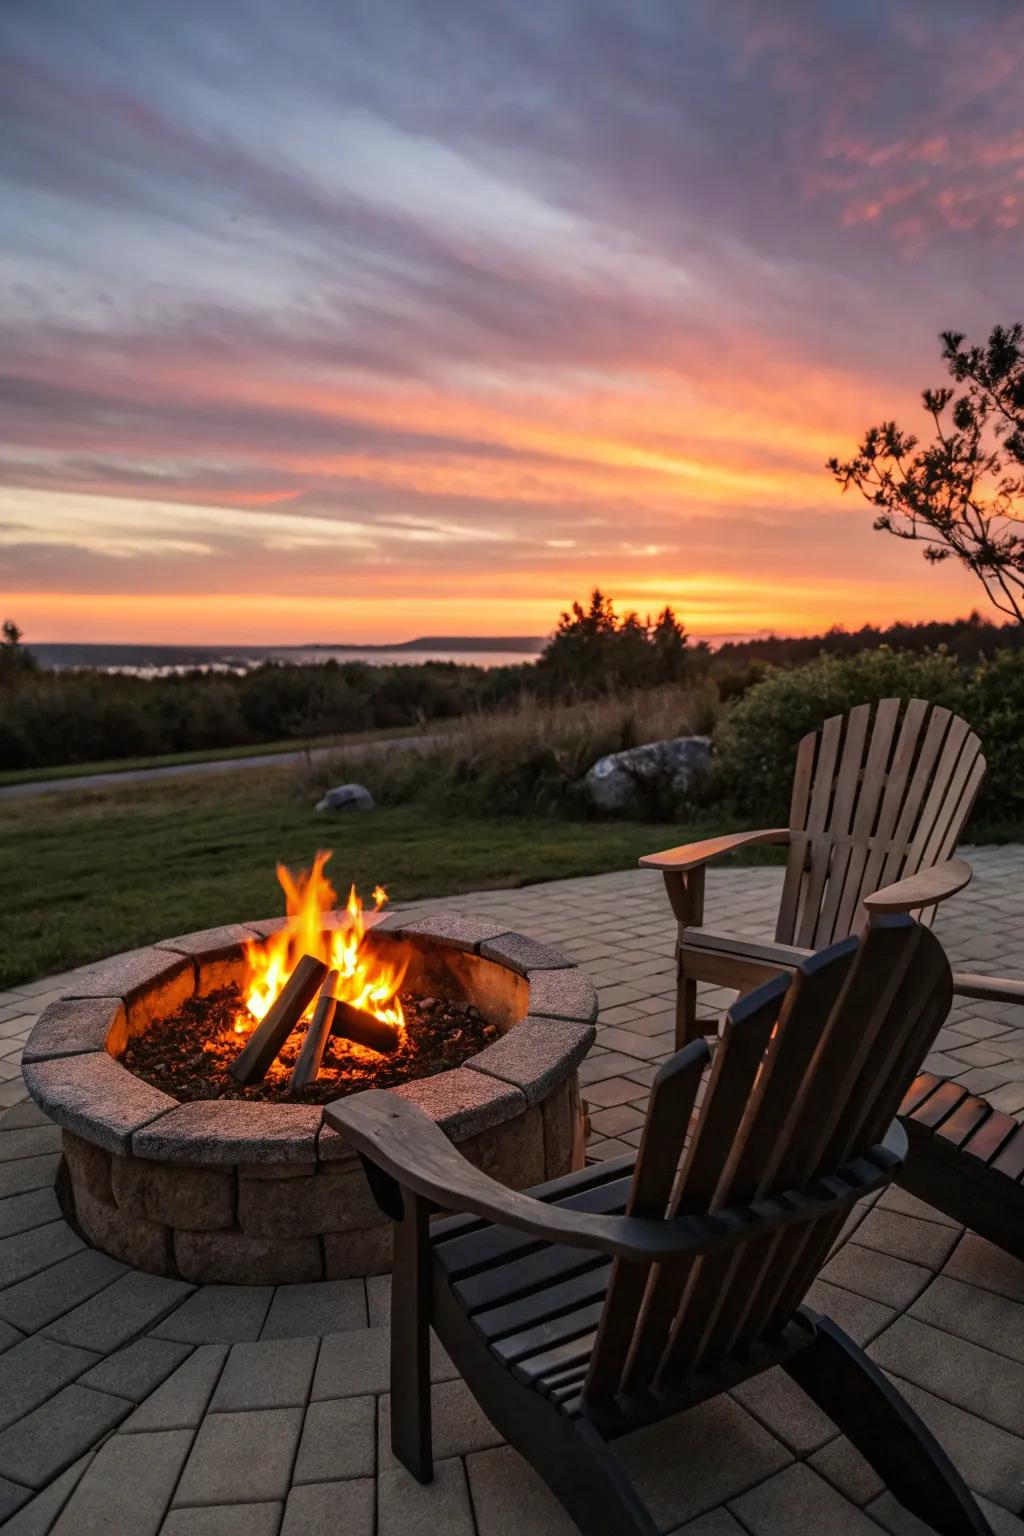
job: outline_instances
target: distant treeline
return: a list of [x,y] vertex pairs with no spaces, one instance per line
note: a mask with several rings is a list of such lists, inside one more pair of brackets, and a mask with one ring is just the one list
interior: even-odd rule
[[722,644],[714,653],[715,663],[724,669],[735,663],[761,662],[783,667],[797,666],[814,660],[823,655],[846,657],[885,646],[893,650],[922,654],[942,648],[962,664],[970,666],[990,657],[998,650],[1024,650],[1024,627],[1013,623],[995,624],[973,612],[968,618],[946,622],[895,623],[884,628],[868,625],[852,631],[837,625],[821,635],[798,637],[771,636]]
[[994,653],[1024,650],[1024,628],[996,626],[974,615],[958,622],[872,627],[792,639],[777,637],[725,644],[717,651],[692,643],[670,608],[647,620],[631,612],[617,616],[608,597],[595,591],[587,608],[574,603],[538,661],[489,669],[470,664],[430,662],[383,666],[337,659],[314,665],[264,664],[240,676],[199,671],[150,679],[93,670],[50,671],[39,668],[14,623],[6,622],[0,647],[0,769],[22,769],[294,741],[392,728],[427,729],[433,722],[492,713],[532,696],[543,702],[595,699],[678,685],[730,703],[762,680],[772,667],[798,668],[823,656],[841,659],[883,649],[921,655],[944,652],[950,664],[968,672]]

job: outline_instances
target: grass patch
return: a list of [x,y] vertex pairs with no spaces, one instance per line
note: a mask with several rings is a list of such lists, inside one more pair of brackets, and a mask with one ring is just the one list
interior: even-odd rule
[[353,881],[367,892],[377,880],[385,882],[394,901],[488,887],[503,887],[632,867],[641,853],[726,829],[720,824],[597,823],[531,815],[494,817],[428,812],[417,803],[328,820],[316,815],[296,773],[286,767],[230,775],[107,788],[0,805],[0,877],[6,898],[0,989],[165,937],[230,921],[270,915],[282,909],[274,864],[308,865],[319,846],[334,847],[330,871],[339,891]]

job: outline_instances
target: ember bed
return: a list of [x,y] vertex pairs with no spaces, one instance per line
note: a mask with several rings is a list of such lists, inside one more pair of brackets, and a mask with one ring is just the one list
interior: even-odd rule
[[[339,1136],[323,1125],[321,1102],[260,1101],[251,1089],[181,1102],[128,1069],[122,1061],[132,1042],[159,1029],[187,1003],[244,983],[253,955],[287,927],[280,919],[194,933],[123,956],[42,1012],[24,1051],[23,1072],[32,1097],[64,1130],[62,1197],[69,1215],[92,1245],[138,1268],[199,1282],[288,1283],[380,1273],[390,1267],[390,1226],[380,1217],[357,1156]],[[583,1142],[577,1068],[595,1036],[596,998],[589,982],[560,953],[494,924],[444,913],[406,922],[397,913],[361,933],[362,955],[404,969],[403,996],[448,1000],[479,1018],[491,1042],[449,1069],[398,1083],[392,1090],[416,1103],[437,1121],[473,1162],[511,1187],[524,1188],[583,1166]]]

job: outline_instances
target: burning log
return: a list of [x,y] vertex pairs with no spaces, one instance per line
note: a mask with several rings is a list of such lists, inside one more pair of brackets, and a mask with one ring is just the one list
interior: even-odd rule
[[319,1071],[323,1054],[331,1029],[337,1005],[334,989],[338,979],[338,971],[331,970],[323,984],[313,1015],[289,1081],[289,1090],[294,1093],[315,1081]]
[[399,1048],[400,1034],[397,1028],[380,1020],[370,1013],[340,999],[336,1003],[333,1021],[333,1033],[383,1054],[390,1054]]
[[231,1076],[243,1086],[260,1081],[320,987],[329,969],[326,963],[309,955],[303,955],[294,968],[286,984],[265,1017],[229,1069]]

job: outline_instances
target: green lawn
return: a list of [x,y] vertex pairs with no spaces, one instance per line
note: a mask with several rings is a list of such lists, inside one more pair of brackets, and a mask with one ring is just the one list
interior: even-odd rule
[[165,781],[0,804],[0,878],[5,895],[4,941],[0,953],[0,989],[163,937],[226,922],[275,914],[283,908],[273,868],[277,859],[296,867],[310,862],[319,846],[335,849],[329,870],[339,891],[354,880],[366,894],[379,879],[395,900],[503,886],[632,867],[640,854],[724,827],[574,822],[543,818],[443,819],[414,805],[327,820],[314,812],[292,769],[267,769],[201,780]]

